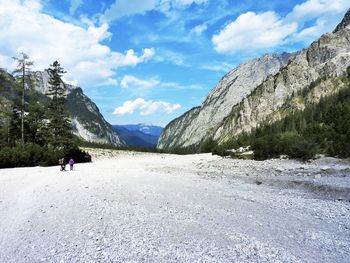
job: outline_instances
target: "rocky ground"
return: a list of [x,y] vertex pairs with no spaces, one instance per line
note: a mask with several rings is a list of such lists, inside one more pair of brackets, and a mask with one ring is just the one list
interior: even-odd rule
[[207,154],[183,156],[98,150],[92,153],[94,162],[87,164],[77,164],[74,171],[60,172],[58,167],[42,167],[7,169],[0,170],[0,262],[350,262],[350,161],[325,158],[307,163],[288,160],[272,160],[261,162],[228,159]]

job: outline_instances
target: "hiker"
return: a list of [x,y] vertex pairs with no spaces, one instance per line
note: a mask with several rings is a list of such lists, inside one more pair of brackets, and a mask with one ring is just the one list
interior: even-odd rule
[[71,157],[69,161],[70,169],[72,172],[74,164],[74,159]]
[[66,169],[66,165],[65,160],[66,159],[62,158],[60,160],[59,158],[59,163],[61,167],[61,171],[66,171],[65,167]]

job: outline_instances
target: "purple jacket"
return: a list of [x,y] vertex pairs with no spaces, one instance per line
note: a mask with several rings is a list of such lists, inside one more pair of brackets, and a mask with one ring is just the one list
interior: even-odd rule
[[74,164],[74,160],[72,159],[70,159],[69,162],[70,165],[73,165]]

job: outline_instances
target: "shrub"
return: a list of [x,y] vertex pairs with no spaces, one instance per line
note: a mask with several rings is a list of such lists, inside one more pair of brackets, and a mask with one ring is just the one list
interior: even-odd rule
[[208,153],[213,152],[214,148],[217,148],[218,144],[217,146],[217,143],[211,138],[204,140],[201,144],[199,149],[200,153]]
[[88,153],[84,151],[83,151],[77,147],[73,147],[65,151],[65,157],[66,159],[73,158],[76,163],[80,163],[91,162],[91,155]]
[[64,157],[68,158],[73,157],[76,162],[91,162],[91,157],[88,153],[81,150],[77,147],[73,147],[64,151],[50,147],[44,146],[40,146],[36,144],[26,144],[22,146],[20,145],[13,147],[4,147],[0,149],[0,168],[4,168],[36,166],[38,165],[43,166],[48,166],[57,165],[60,158]]
[[300,139],[300,140],[293,142],[293,143],[287,150],[287,152],[286,152],[289,157],[299,159],[306,160],[310,159],[314,157],[316,153],[316,149],[315,144],[312,143],[304,139]]

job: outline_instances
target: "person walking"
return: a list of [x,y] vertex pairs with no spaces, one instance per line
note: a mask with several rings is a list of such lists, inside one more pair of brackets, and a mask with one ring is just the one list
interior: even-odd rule
[[63,158],[59,159],[59,163],[61,167],[61,171],[67,171],[65,169],[66,165],[65,160],[66,159]]
[[72,172],[74,164],[74,159],[71,157],[69,161],[70,169]]

